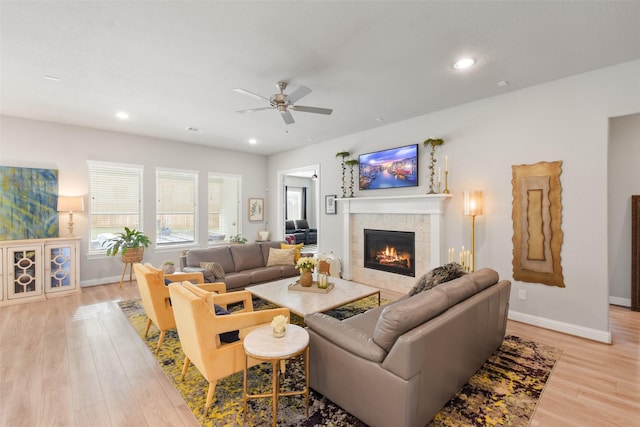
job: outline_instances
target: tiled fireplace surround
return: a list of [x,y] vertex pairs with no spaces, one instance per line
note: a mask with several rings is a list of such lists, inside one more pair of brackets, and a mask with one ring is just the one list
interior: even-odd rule
[[[438,195],[424,195],[346,198],[338,200],[340,212],[343,216],[343,226],[344,234],[343,247],[348,248],[343,255],[343,278],[402,293],[408,292],[418,278],[434,267],[442,264],[443,245],[442,232],[444,205],[450,199],[451,195],[436,194]],[[416,273],[415,278],[387,272],[364,268],[364,228],[372,229],[415,232],[415,249]]]

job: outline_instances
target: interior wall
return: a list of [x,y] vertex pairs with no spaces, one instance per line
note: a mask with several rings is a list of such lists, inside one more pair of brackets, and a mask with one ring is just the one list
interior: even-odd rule
[[610,297],[610,303],[631,307],[631,196],[640,194],[640,114],[611,118],[609,131],[608,180],[608,249]]
[[[198,207],[200,222],[207,220],[207,187],[208,173],[213,172],[238,175],[242,175],[242,194],[239,218],[241,222],[240,232],[251,241],[255,240],[258,231],[265,229],[265,222],[248,222],[248,198],[266,198],[266,157],[190,144],[107,131],[4,116],[0,116],[0,164],[7,166],[49,168],[59,170],[59,195],[81,195],[85,197],[85,206],[88,206],[88,160],[144,165],[143,184],[143,229],[155,243],[155,167],[199,171],[198,198],[202,203]],[[120,281],[123,266],[119,257],[87,256],[89,230],[87,212],[74,214],[75,234],[81,237],[81,253],[80,274],[82,286]],[[180,249],[197,246],[207,247],[207,227],[198,227],[198,245],[156,249],[153,245],[145,252],[145,261],[159,266],[164,260],[172,260],[179,265]],[[60,235],[67,236],[67,215],[60,214]]]
[[[562,161],[562,225],[564,240],[561,252],[565,288],[513,281],[510,304],[512,318],[603,341],[610,340],[608,321],[607,208],[607,168],[608,122],[610,117],[640,112],[639,60],[543,84],[343,137],[269,157],[269,179],[273,181],[276,172],[311,157],[321,163],[320,186],[321,195],[340,194],[340,161],[334,155],[340,151],[349,151],[352,156],[380,149],[421,142],[430,137],[442,137],[446,142],[436,150],[440,166],[446,154],[449,158],[449,188],[453,197],[446,207],[444,218],[444,247],[470,247],[470,219],[462,215],[461,191],[476,189],[484,191],[485,214],[476,218],[476,268],[492,267],[505,279],[512,279],[512,165],[531,164],[543,161]],[[341,216],[321,214],[320,227],[324,231],[319,250],[343,256]],[[357,191],[356,197],[396,194],[425,194],[428,190],[427,150],[420,149],[420,187],[408,189]],[[526,300],[517,298],[522,289],[526,294]]]

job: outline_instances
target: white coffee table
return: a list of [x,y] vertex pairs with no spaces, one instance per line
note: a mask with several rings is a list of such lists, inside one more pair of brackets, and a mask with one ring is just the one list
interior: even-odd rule
[[[278,338],[274,336],[270,325],[264,326],[251,331],[243,340],[245,353],[243,397],[244,403],[244,416],[246,421],[247,407],[247,400],[253,398],[272,398],[273,418],[273,426],[277,427],[277,408],[279,396],[305,395],[306,404],[306,417],[308,417],[309,395],[309,335],[305,329],[297,325],[287,324],[287,331],[284,336]],[[278,367],[279,362],[296,356],[304,352],[305,368],[305,385],[304,390],[280,392],[280,375]],[[269,362],[272,366],[272,393],[266,393],[249,395],[247,391],[248,357]]]
[[380,305],[380,289],[334,277],[329,277],[329,282],[334,283],[334,288],[328,293],[305,292],[290,290],[289,286],[297,281],[298,277],[290,278],[253,286],[247,288],[253,295],[282,307],[288,308],[292,312],[302,317],[308,314],[327,311],[370,296],[378,295],[378,305]]

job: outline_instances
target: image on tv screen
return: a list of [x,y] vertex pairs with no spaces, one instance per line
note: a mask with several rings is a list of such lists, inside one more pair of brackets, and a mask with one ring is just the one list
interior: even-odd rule
[[418,144],[405,146],[359,155],[359,190],[405,187],[418,186]]

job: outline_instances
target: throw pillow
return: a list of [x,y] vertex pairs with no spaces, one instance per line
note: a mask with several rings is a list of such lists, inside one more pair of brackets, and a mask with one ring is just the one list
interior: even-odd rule
[[200,267],[205,269],[209,271],[213,274],[216,279],[225,279],[226,275],[224,269],[221,264],[220,264],[216,262],[201,262]]
[[294,257],[295,259],[295,249],[280,249],[270,248],[269,253],[267,264],[267,267],[280,266],[295,265]]
[[424,291],[431,289],[437,285],[460,277],[467,273],[460,264],[453,262],[433,269],[422,276],[416,283],[409,293],[409,297]]
[[[239,329],[234,331],[224,332],[219,335],[221,342],[228,343],[239,341]],[[216,315],[228,315],[231,313],[222,307],[218,305],[214,304],[215,312]]]
[[281,243],[281,249],[296,249],[294,260],[294,264],[295,262],[296,264],[301,255],[300,254],[301,248],[302,248],[304,244],[302,243],[294,245],[292,245]]

